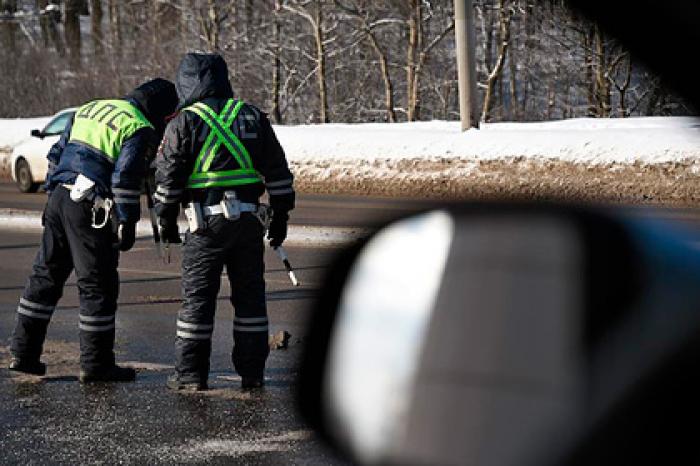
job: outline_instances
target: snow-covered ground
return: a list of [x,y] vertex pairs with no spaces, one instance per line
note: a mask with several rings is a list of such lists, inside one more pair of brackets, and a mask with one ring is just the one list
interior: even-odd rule
[[[461,132],[459,123],[440,121],[388,124],[381,123],[274,126],[278,137],[291,161],[330,160],[424,159],[437,160],[448,158],[486,160],[497,160],[515,157],[529,157],[561,160],[578,163],[654,163],[676,161],[700,156],[700,119],[685,117],[648,117],[649,118],[601,119],[584,118],[546,122],[483,124],[480,129]],[[24,119],[0,119],[0,148],[9,149],[29,137],[30,129],[43,128],[49,117]]]
[[674,161],[700,156],[700,119],[684,117],[652,117],[621,119],[593,119],[587,118],[535,123],[505,123],[483,124],[480,129],[461,132],[459,123],[439,121],[390,124],[330,124],[326,125],[278,126],[275,130],[290,159],[294,161],[343,159],[363,160],[420,158],[430,160],[449,158],[483,160],[500,160],[515,157],[528,157],[552,159],[582,163],[640,162],[653,163]]
[[[297,187],[306,192],[339,192],[440,197],[554,197],[571,199],[676,202],[691,203],[700,202],[700,119],[691,117],[643,117],[622,119],[593,119],[585,118],[546,122],[483,124],[480,129],[461,132],[458,122],[439,121],[391,124],[344,124],[275,126],[275,130],[297,177]],[[25,138],[33,128],[42,128],[47,118],[21,120],[0,120],[0,148],[7,150]]]

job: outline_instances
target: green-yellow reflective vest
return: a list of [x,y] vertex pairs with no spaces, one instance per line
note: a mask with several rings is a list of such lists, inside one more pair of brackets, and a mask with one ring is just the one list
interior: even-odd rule
[[119,156],[123,142],[129,138],[137,131],[145,127],[152,128],[154,127],[135,106],[124,100],[98,100],[86,103],[76,111],[69,142],[83,144],[100,152],[114,163]]
[[[207,104],[199,102],[183,109],[197,114],[209,126],[210,132],[196,160],[193,172],[188,181],[187,188],[229,187],[262,182],[262,177],[253,166],[250,155],[245,147],[236,135],[230,129],[244,103],[230,98],[218,116]],[[231,153],[240,168],[221,171],[210,171],[210,165],[223,146]]]

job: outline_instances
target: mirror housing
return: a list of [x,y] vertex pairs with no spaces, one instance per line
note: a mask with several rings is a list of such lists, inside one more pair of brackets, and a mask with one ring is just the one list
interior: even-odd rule
[[36,137],[42,139],[46,136],[44,134],[41,130],[37,129],[32,129],[34,130],[31,130],[30,134],[32,137]]
[[[680,438],[679,431],[660,416],[671,411],[647,407],[678,402],[694,415],[700,413],[700,403],[689,395],[700,390],[700,375],[669,371],[663,364],[700,359],[700,252],[672,225],[617,211],[570,206],[512,205],[467,205],[439,211],[439,216],[449,215],[449,238],[421,227],[420,216],[394,223],[341,256],[321,294],[307,346],[300,387],[302,410],[321,434],[356,461],[365,464],[595,464],[624,463],[624,457],[666,459],[670,449],[659,446],[653,435],[669,441]],[[678,398],[670,387],[664,400],[660,400],[658,386],[668,380],[671,388],[686,383]],[[429,274],[411,273],[410,267],[422,268],[425,257],[435,261]],[[673,448],[674,456],[693,452],[693,442]],[[414,296],[421,287],[435,295],[422,301]],[[420,313],[407,309],[420,301]],[[638,423],[624,422],[633,413]],[[636,444],[635,452],[619,446]],[[665,425],[663,436],[654,425]],[[414,321],[408,332],[404,321]],[[423,214],[424,221],[438,212]],[[447,254],[440,252],[447,242]]]

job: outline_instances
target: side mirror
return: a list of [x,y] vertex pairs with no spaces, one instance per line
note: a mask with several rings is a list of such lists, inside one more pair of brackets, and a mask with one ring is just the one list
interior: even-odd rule
[[42,139],[44,138],[44,133],[40,130],[36,129],[32,129],[34,130],[31,130],[31,136],[36,137]]
[[684,424],[662,418],[670,413],[684,415],[689,423],[700,411],[700,372],[668,369],[695,366],[700,353],[700,252],[669,225],[590,208],[486,205],[433,211],[388,225],[329,273],[331,280],[319,302],[307,348],[300,392],[303,413],[332,443],[362,464],[609,464],[631,457],[642,460],[668,458],[671,443],[673,456],[695,452],[693,435],[678,436]]

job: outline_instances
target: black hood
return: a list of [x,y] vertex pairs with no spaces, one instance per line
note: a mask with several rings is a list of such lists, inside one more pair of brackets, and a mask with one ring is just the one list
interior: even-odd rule
[[176,81],[177,92],[179,99],[178,110],[209,97],[232,98],[233,92],[229,81],[227,64],[219,54],[206,54],[188,53],[183,58],[178,69]]
[[160,78],[156,78],[141,85],[136,88],[125,97],[137,105],[144,115],[153,125],[159,137],[163,134],[166,123],[166,117],[174,113],[177,105],[177,95],[175,87],[173,83],[167,80]]

